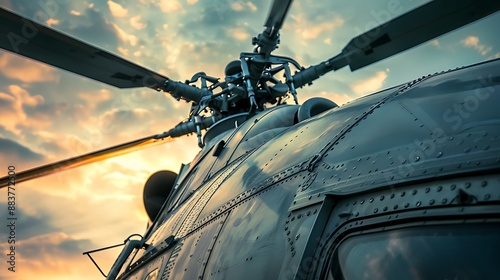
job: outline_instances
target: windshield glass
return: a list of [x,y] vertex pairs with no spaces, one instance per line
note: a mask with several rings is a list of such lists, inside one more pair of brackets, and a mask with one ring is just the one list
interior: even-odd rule
[[348,238],[341,243],[335,254],[333,264],[330,269],[327,279],[359,280],[363,279],[378,280],[393,280],[409,279],[422,280],[437,279],[441,280],[484,279],[499,279],[500,271],[500,224],[466,224],[462,225],[447,225],[407,228],[355,236]]

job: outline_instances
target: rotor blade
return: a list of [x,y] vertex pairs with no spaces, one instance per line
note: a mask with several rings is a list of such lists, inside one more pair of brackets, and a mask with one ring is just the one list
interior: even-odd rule
[[500,1],[480,0],[434,0],[352,39],[340,54],[318,64],[302,70],[293,76],[294,85],[298,88],[310,83],[328,72],[337,70],[348,65],[352,71],[386,58],[472,22],[500,10]]
[[[352,39],[344,49],[342,53],[346,60],[352,71],[373,63],[408,49],[467,24],[500,10],[500,1],[484,0],[434,0],[415,9]],[[376,16],[381,17],[381,13]]]
[[128,61],[115,55],[42,25],[34,22],[22,16],[0,7],[0,47],[11,52],[25,56],[74,73],[120,88],[146,87],[157,89],[162,86],[167,77]]
[[[15,184],[29,180],[52,174],[80,166],[114,157],[135,151],[144,148],[153,146],[156,144],[171,142],[173,138],[170,137],[160,138],[165,135],[158,134],[160,135],[154,135],[133,141],[110,147],[75,157],[63,160],[34,168],[16,173],[15,178]],[[9,186],[9,177],[8,176],[0,178],[0,189]]]
[[294,0],[274,0],[270,9],[269,14],[265,23],[264,26],[272,29],[274,33],[278,31],[282,26],[287,13],[293,1]]

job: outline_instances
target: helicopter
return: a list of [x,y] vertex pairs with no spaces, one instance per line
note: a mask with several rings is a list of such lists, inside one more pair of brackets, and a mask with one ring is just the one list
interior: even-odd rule
[[[301,105],[280,104],[280,98],[289,93],[294,100],[294,91],[339,66],[361,67],[408,48],[409,37],[417,44],[437,36],[428,30],[401,38],[400,45],[390,45],[392,35],[382,36],[361,51],[357,43],[348,46],[342,54],[310,68],[305,68],[292,75],[285,65],[294,63],[293,59],[271,56],[276,43],[268,44],[268,34],[275,39],[292,1],[274,1],[265,29],[256,39],[256,51],[242,54],[241,60],[227,65],[226,85],[217,85],[218,80],[200,73],[190,80],[202,79],[201,89],[166,79],[160,75],[148,73],[142,77],[118,74],[113,77],[121,82],[166,89],[176,97],[193,103],[190,119],[169,131],[112,148],[112,152],[187,133],[195,133],[202,150],[191,164],[183,166],[178,175],[171,172],[159,173],[161,186],[145,184],[146,207],[151,223],[146,233],[137,240],[127,239],[124,249],[108,274],[108,279],[233,279],[248,275],[254,278],[355,279],[369,276],[406,278],[407,273],[421,273],[425,279],[441,273],[440,279],[468,277],[488,280],[498,245],[498,192],[494,189],[497,183],[498,155],[496,120],[498,116],[494,109],[498,62],[489,62],[428,76],[363,98],[341,107],[325,99],[314,99]],[[442,19],[442,10],[465,21],[461,25],[498,10],[498,5],[486,1],[473,4],[463,1],[480,11],[471,18],[451,11],[446,1],[434,1],[419,8],[437,12],[436,19]],[[68,164],[78,165],[111,153],[105,150],[55,164],[61,170]],[[246,61],[254,67],[267,59],[276,59],[276,68],[265,66],[257,83],[245,65]],[[20,182],[53,170],[54,164],[17,175]],[[395,21],[422,18],[418,8],[380,29],[406,26]],[[200,115],[202,102],[221,115],[206,117]],[[461,258],[466,252],[483,261],[472,265]],[[431,256],[439,260],[448,259],[443,267],[433,268],[434,261],[425,260]],[[278,70],[285,72],[285,83],[272,79]],[[225,108],[225,98],[234,98],[232,107]],[[263,109],[266,102],[279,103],[275,107]],[[447,32],[444,28],[429,28],[439,34]],[[378,55],[378,47],[385,50],[381,56],[373,58],[370,54]],[[222,87],[223,94],[206,93]],[[390,254],[383,254],[383,249],[394,249]],[[203,137],[200,131],[209,128]],[[261,84],[261,79],[273,85]],[[47,35],[51,32],[39,27]]]

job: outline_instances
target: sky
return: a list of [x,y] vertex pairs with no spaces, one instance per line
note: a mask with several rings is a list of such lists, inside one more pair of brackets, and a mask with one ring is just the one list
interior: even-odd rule
[[[0,279],[103,279],[99,272],[82,252],[120,243],[131,234],[145,232],[147,219],[142,203],[142,188],[149,175],[159,170],[179,171],[180,163],[189,163],[199,150],[194,135],[170,143],[16,185],[16,273],[7,270],[7,226],[0,227]],[[0,50],[0,176],[6,176],[10,165],[19,171],[165,131],[187,117],[190,105],[171,98],[168,94],[146,89],[119,89]],[[0,0],[0,6],[11,10],[177,80],[184,81],[200,70],[211,76],[223,78],[223,69],[228,62],[239,58],[239,52],[252,50],[251,38],[261,32],[270,5],[268,1],[188,0],[86,1],[53,0],[43,1],[17,0]],[[346,68],[326,75],[309,87],[297,91],[300,103],[314,96],[329,98],[340,105],[357,98],[432,73],[500,57],[500,38],[495,30],[500,24],[500,12],[395,56],[353,72]],[[274,54],[293,57],[305,67],[321,62],[339,53],[351,38],[426,2],[421,0],[380,0],[374,1],[298,0],[293,3],[282,30],[280,47]],[[95,258],[106,272],[121,249],[96,253]],[[0,222],[3,226],[7,221],[7,190],[3,188],[0,192]]]

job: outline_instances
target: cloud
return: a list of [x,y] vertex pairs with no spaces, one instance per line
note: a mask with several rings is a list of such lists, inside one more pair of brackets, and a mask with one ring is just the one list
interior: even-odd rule
[[257,8],[254,3],[250,2],[236,2],[230,4],[231,9],[238,12],[248,9],[252,11],[252,12],[256,12],[257,10]]
[[[18,207],[16,210],[16,215],[17,219],[16,223],[17,229],[16,239],[21,240],[28,239],[40,235],[49,233],[58,230],[50,222],[50,214],[43,210],[30,213],[27,212],[25,207]],[[8,211],[0,211],[0,217],[3,221],[7,221],[8,217]],[[7,209],[7,202],[0,202],[1,209]],[[0,149],[0,155],[2,152]],[[0,147],[2,147],[1,143]]]
[[112,1],[108,1],[108,6],[111,13],[114,17],[121,18],[126,17],[128,14],[128,10],[121,5],[117,3]]
[[500,58],[500,52],[498,52],[493,55],[488,57],[488,59],[495,59]]
[[3,127],[7,130],[19,136],[21,132],[20,127],[35,127],[42,128],[50,126],[51,122],[45,118],[35,119],[29,118],[26,109],[31,108],[35,108],[44,103],[44,98],[40,95],[32,95],[26,90],[17,85],[8,86],[9,93],[0,92],[0,119],[4,120],[0,124]]
[[160,0],[158,4],[162,12],[167,13],[172,13],[180,11],[183,8],[181,3],[177,0]]
[[61,22],[59,20],[51,18],[50,18],[44,23],[50,27],[56,25],[57,25]]
[[113,26],[119,39],[123,42],[125,42],[131,45],[132,46],[136,46],[138,42],[138,38],[134,35],[129,34],[127,33],[116,24],[113,24]]
[[353,82],[350,86],[351,90],[355,93],[359,95],[361,95],[371,93],[381,89],[387,77],[387,72],[385,71],[378,71],[376,74],[371,77],[369,77],[360,81]]
[[466,47],[473,48],[479,53],[484,56],[491,52],[492,48],[491,46],[487,46],[482,44],[480,44],[479,38],[475,36],[469,36],[460,42]]
[[97,91],[91,91],[81,92],[77,94],[77,97],[85,101],[88,107],[92,109],[96,108],[97,105],[105,101],[107,101],[111,99],[113,95],[112,94],[109,90],[105,89],[101,89]]
[[7,77],[11,79],[18,80],[26,83],[41,82],[56,81],[60,78],[55,72],[53,68],[44,64],[16,55],[11,54],[4,52],[0,54],[0,72]]
[[431,45],[439,49],[440,47],[441,49],[441,47],[440,43],[438,39],[433,39],[435,40],[432,40],[428,43]]
[[141,16],[139,15],[131,18],[130,17],[130,21],[129,21],[132,27],[138,30],[144,29],[147,25],[147,24],[141,21]]
[[330,34],[331,33],[337,28],[343,25],[345,23],[344,22],[341,18],[337,17],[330,21],[312,25],[307,25],[302,28],[298,28],[296,32],[300,34],[302,38],[307,39],[313,39],[318,38],[321,34],[326,33]]
[[9,139],[0,138],[0,158],[2,162],[7,163],[14,165],[18,164],[22,162],[38,162],[44,160],[44,155],[37,153],[26,147],[16,142]]
[[[16,266],[17,270],[15,274],[16,279],[39,279],[43,280],[50,279],[73,279],[80,280],[99,276],[99,272],[94,268],[92,264],[82,253],[94,247],[90,240],[74,238],[63,232],[56,232],[37,236],[24,240],[16,240],[16,249],[15,253],[19,255],[16,260]],[[1,245],[3,255],[9,253],[8,247]],[[9,279],[9,275],[5,275],[5,279]],[[2,269],[3,273],[7,269]]]
[[246,40],[250,38],[252,36],[243,28],[231,28],[227,30],[227,32],[228,36],[238,40]]
[[76,17],[69,16],[61,20],[61,24],[57,27],[62,31],[88,43],[96,45],[101,48],[114,51],[117,47],[120,41],[116,33],[116,31],[112,23],[107,19],[105,17],[104,13],[97,11],[96,8],[85,8],[84,13],[80,13],[80,16]]

